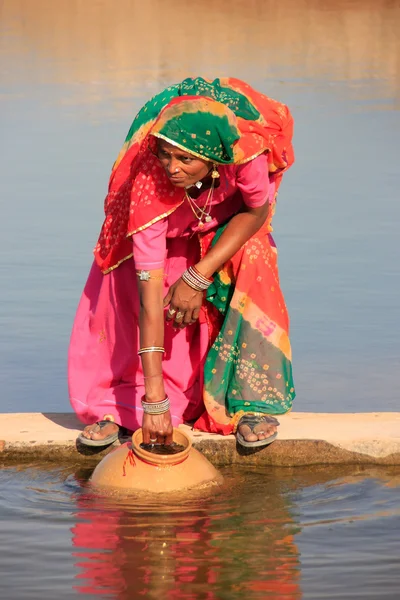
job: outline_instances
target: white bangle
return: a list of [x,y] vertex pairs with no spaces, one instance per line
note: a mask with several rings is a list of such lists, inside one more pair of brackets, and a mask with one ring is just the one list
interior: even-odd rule
[[167,396],[163,401],[157,402],[151,403],[153,402],[147,402],[143,399],[145,396],[141,399],[143,400],[141,401],[144,413],[153,415],[162,414],[166,412],[170,409],[170,402]]

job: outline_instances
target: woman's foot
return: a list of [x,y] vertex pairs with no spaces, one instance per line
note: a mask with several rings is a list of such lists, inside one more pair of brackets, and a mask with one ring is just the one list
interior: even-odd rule
[[119,431],[119,426],[115,423],[108,421],[104,422],[106,425],[101,426],[102,421],[86,426],[80,435],[87,439],[94,440],[98,441],[103,440]]
[[245,414],[239,421],[237,429],[237,440],[242,446],[249,447],[258,447],[266,445],[272,442],[277,436],[277,427],[279,423],[275,417],[268,415],[263,415]]
[[112,420],[114,419],[105,416],[103,420],[98,421],[91,425],[86,426],[78,438],[78,440],[81,444],[93,446],[106,446],[112,443],[118,439],[121,427]]

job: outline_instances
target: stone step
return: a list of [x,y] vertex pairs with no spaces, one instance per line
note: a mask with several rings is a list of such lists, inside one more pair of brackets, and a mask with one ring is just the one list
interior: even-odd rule
[[[182,425],[192,438],[194,446],[202,452],[215,464],[251,463],[260,465],[291,466],[300,466],[320,464],[367,464],[400,465],[400,413],[309,413],[293,412],[279,417],[280,424],[278,438],[274,443],[261,449],[245,450],[237,445],[234,436],[223,436],[193,431],[189,425]],[[105,450],[77,448],[76,439],[83,427],[73,413],[13,413],[0,415],[0,462],[5,463],[38,460],[73,461],[90,463],[97,462],[114,447],[112,445]]]

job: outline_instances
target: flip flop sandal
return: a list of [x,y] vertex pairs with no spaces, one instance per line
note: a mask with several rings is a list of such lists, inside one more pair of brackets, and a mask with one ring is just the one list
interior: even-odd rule
[[[89,446],[94,446],[98,447],[110,445],[118,439],[120,434],[125,435],[127,434],[127,430],[125,428],[118,425],[119,429],[115,432],[102,439],[96,440],[91,439],[84,436],[80,434],[77,439],[81,444]],[[95,423],[100,429],[95,433],[100,433],[103,427],[113,422],[110,418],[105,420],[100,420]]]
[[274,417],[269,415],[263,415],[245,414],[239,421],[237,427],[236,434],[236,438],[238,442],[241,446],[249,448],[260,447],[268,445],[273,442],[276,438],[278,434],[276,432],[267,438],[261,440],[253,441],[249,441],[245,440],[244,436],[239,432],[239,427],[243,425],[247,425],[253,433],[254,428],[258,425],[265,423],[269,425],[273,425],[278,426],[279,424],[278,420]]

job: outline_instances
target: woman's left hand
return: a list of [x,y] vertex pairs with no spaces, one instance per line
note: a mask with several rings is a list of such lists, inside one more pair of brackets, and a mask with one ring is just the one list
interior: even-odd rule
[[199,292],[190,287],[181,279],[180,279],[170,287],[168,293],[164,299],[164,307],[169,306],[166,319],[169,321],[174,321],[174,325],[181,327],[185,327],[187,325],[193,323],[198,319],[203,299],[203,292]]

